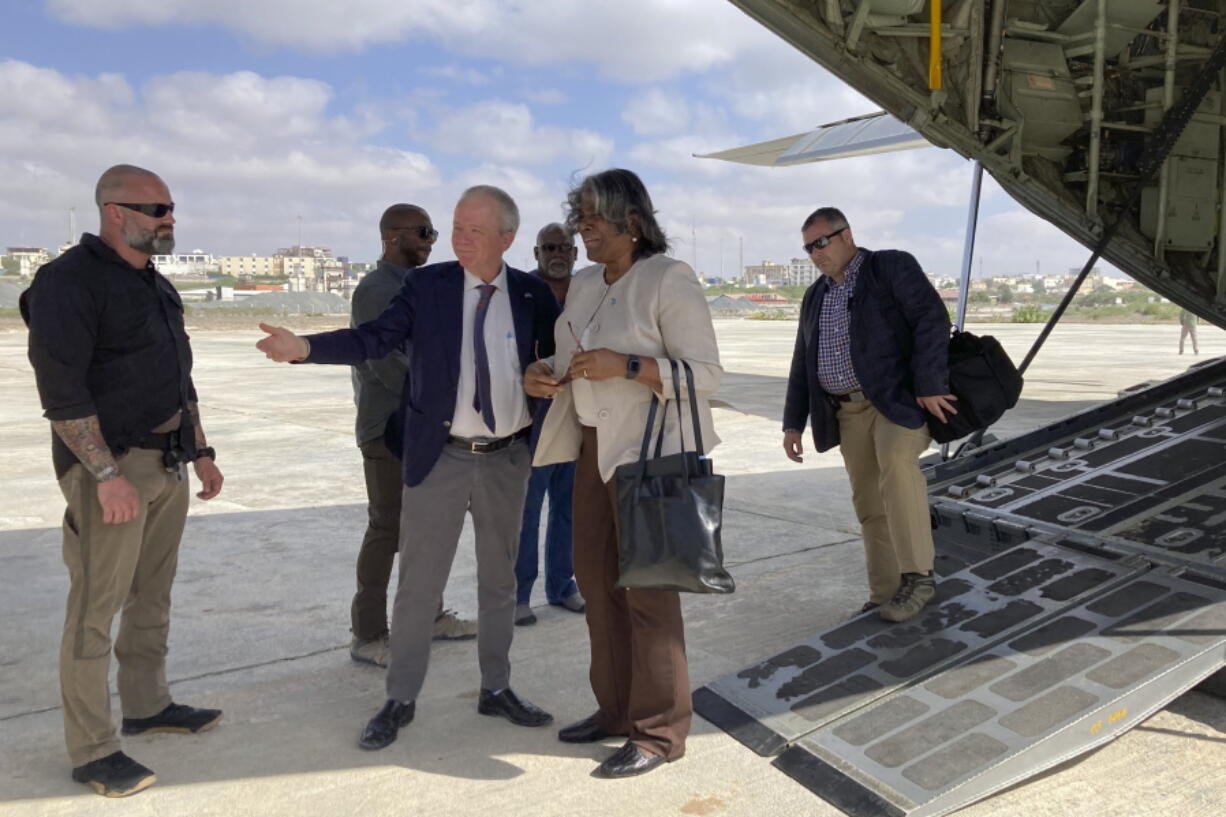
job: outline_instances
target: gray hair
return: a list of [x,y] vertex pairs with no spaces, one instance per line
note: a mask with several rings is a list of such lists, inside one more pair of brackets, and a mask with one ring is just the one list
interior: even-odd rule
[[544,235],[548,232],[555,230],[561,231],[569,238],[573,237],[574,233],[568,225],[556,222],[552,222],[542,227],[538,232],[536,239],[536,245],[540,247]]
[[629,231],[631,214],[637,217],[640,234],[632,255],[635,261],[669,250],[668,240],[655,218],[655,212],[649,195],[641,179],[630,170],[616,168],[587,176],[568,193],[566,204],[566,225],[577,233],[584,199],[588,200],[594,214],[610,222],[622,233]]
[[826,221],[831,228],[835,230],[844,229],[849,226],[848,222],[842,211],[835,207],[821,207],[812,212],[805,220],[801,227],[801,231],[807,230],[814,222],[820,219]]
[[465,190],[458,201],[463,202],[471,198],[483,196],[491,199],[497,203],[502,212],[501,232],[506,233],[518,232],[520,220],[518,207],[511,196],[500,188],[490,185],[475,185]]

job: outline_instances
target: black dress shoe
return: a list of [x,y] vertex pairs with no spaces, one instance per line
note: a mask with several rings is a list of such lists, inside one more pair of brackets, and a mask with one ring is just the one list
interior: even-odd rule
[[172,702],[160,712],[147,718],[123,718],[121,730],[124,735],[165,732],[187,734],[209,730],[219,723],[223,714],[221,710],[197,708]]
[[388,698],[382,708],[365,726],[359,740],[359,747],[368,750],[376,750],[384,748],[396,740],[400,728],[409,724],[413,719],[415,712],[415,702],[402,703]]
[[614,735],[600,724],[595,714],[561,729],[558,733],[558,738],[561,742],[574,743],[587,743],[598,742]]
[[648,772],[666,762],[664,756],[654,755],[646,752],[632,742],[628,742],[596,768],[593,774],[598,777],[605,778],[620,778],[640,775]]
[[481,688],[477,712],[484,715],[503,717],[515,725],[531,727],[539,727],[552,723],[553,716],[529,702],[518,698],[511,689],[507,688],[496,694]]

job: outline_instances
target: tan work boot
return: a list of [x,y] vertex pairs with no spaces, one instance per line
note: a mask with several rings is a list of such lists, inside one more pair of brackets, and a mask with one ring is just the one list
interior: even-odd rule
[[902,577],[902,582],[891,601],[879,608],[878,613],[882,619],[893,622],[903,622],[915,617],[936,598],[935,577],[931,574],[905,573]]
[[381,667],[387,667],[390,653],[389,636],[385,634],[379,638],[370,640],[362,640],[355,637],[351,640],[350,653],[351,659],[356,662],[370,664]]
[[444,610],[436,617],[433,627],[433,640],[467,640],[475,638],[479,632],[477,622],[460,618],[454,611]]

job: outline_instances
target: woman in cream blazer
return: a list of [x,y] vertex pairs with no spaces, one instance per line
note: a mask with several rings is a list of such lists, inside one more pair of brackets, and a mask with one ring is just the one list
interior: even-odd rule
[[599,711],[559,732],[561,741],[590,743],[614,735],[627,736],[627,743],[599,767],[597,774],[613,778],[640,774],[683,755],[692,714],[679,596],[677,592],[617,589],[618,565],[614,471],[618,465],[637,461],[653,393],[670,400],[675,392],[669,359],[678,361],[683,399],[680,425],[675,404],[664,413],[664,454],[680,451],[682,433],[687,451],[695,449],[682,360],[692,368],[705,449],[717,444],[707,397],[717,389],[722,373],[710,312],[695,273],[686,263],[664,256],[667,245],[642,182],[628,170],[611,170],[588,177],[568,195],[568,223],[577,230],[594,265],[579,272],[571,283],[564,311],[555,326],[556,355],[532,364],[524,374],[525,391],[536,397],[553,397],[536,450],[534,465],[577,460],[574,497],[574,557],[576,577],[585,600],[592,654],[590,676]]

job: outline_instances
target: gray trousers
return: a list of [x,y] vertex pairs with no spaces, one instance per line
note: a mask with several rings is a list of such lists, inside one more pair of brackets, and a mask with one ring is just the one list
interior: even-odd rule
[[388,698],[403,702],[414,701],[420,692],[427,670],[434,623],[463,528],[465,513],[471,513],[475,536],[479,630],[477,642],[482,689],[500,690],[509,686],[511,647],[517,582],[514,571],[524,499],[531,468],[531,454],[526,439],[489,454],[475,454],[447,444],[432,470],[420,484],[402,489],[399,578],[394,602],[390,635],[391,654],[386,682]]

